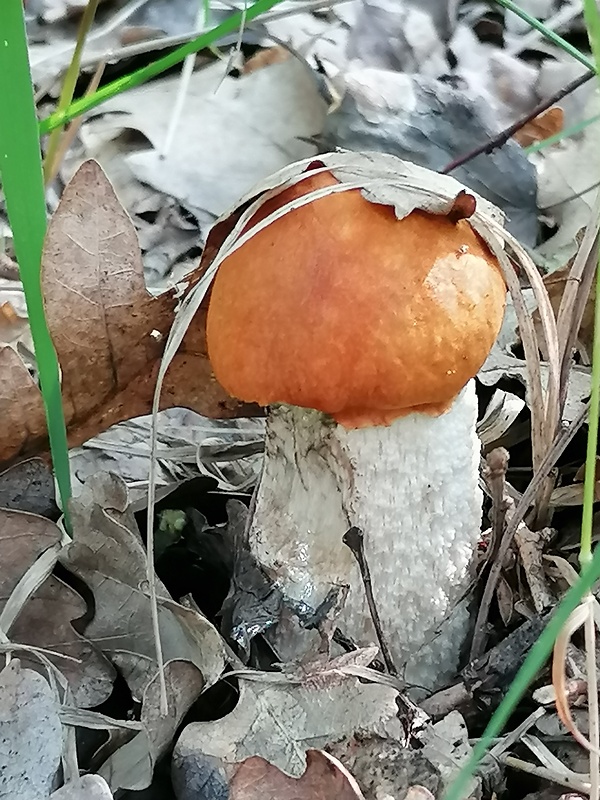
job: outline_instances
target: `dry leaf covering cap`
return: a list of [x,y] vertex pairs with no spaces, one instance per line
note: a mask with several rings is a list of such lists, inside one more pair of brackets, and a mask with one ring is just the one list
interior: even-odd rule
[[498,259],[465,217],[477,215],[480,223],[500,213],[462,188],[454,179],[392,159],[405,167],[405,175],[382,170],[382,156],[337,154],[312,163],[308,172],[298,169],[275,195],[271,190],[248,222],[246,232],[277,211],[290,207],[222,260],[215,277],[207,317],[208,352],[217,381],[234,397],[264,405],[282,403],[321,410],[348,427],[386,424],[413,410],[441,413],[484,363],[499,331],[505,307],[506,287]]

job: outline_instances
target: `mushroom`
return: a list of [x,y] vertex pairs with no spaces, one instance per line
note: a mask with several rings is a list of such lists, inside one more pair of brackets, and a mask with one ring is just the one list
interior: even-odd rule
[[[457,603],[471,582],[473,557],[480,533],[483,499],[478,483],[480,445],[476,432],[477,406],[474,379],[498,335],[504,312],[507,289],[497,257],[466,217],[474,213],[479,228],[497,212],[484,201],[466,193],[457,182],[390,157],[376,156],[386,167],[369,171],[369,156],[358,156],[351,170],[344,167],[348,154],[329,155],[265,195],[243,230],[257,230],[222,260],[214,278],[207,316],[207,348],[216,379],[233,397],[267,406],[265,462],[257,492],[249,534],[252,552],[297,608],[317,609],[333,586],[350,586],[337,626],[348,636],[362,644],[374,641],[373,625],[355,559],[341,539],[352,525],[361,529],[382,629],[396,664],[410,682],[433,688],[455,671],[470,619],[467,606]],[[284,634],[278,638],[281,656],[297,655],[297,640]]]

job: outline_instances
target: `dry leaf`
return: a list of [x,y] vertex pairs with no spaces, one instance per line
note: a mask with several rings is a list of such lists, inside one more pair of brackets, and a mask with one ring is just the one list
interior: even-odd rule
[[[539,261],[550,274],[566,266],[579,250],[581,235],[592,219],[594,206],[598,192],[597,188],[589,189],[594,185],[600,164],[597,147],[599,124],[595,123],[584,129],[579,136],[563,140],[559,146],[544,149],[533,156],[538,172],[538,206],[553,217],[557,230],[552,236],[536,248]],[[592,93],[585,109],[584,118],[593,118],[599,113],[598,93]]]
[[515,133],[514,137],[522,147],[526,147],[534,143],[541,141],[562,131],[564,123],[564,111],[558,106],[553,106],[540,114],[531,120],[518,131]]
[[21,453],[25,454],[30,443],[30,452],[34,452],[45,444],[46,436],[46,425],[41,394],[23,362],[15,351],[9,346],[0,349],[0,413],[3,423],[0,429],[0,463],[8,461]]
[[19,463],[0,473],[0,508],[25,511],[48,518],[55,518],[58,510],[55,501],[55,488],[54,477],[48,464],[39,458],[33,458]]
[[[70,182],[49,225],[43,253],[42,280],[48,323],[61,366],[63,402],[71,447],[82,442],[119,421],[148,413],[164,341],[173,321],[176,302],[175,290],[154,298],[145,289],[141,257],[134,227],[97,162],[85,162]],[[0,351],[0,412],[4,422],[0,436],[0,463],[46,448],[46,426],[40,392],[14,349],[6,348]],[[166,376],[161,407],[184,406],[210,417],[240,416],[245,407],[228,397],[214,380],[207,357],[201,314],[197,325],[188,333]],[[194,283],[194,273],[188,277]]]
[[[486,386],[496,386],[500,380],[507,378],[515,379],[527,387],[528,373],[527,361],[506,354],[496,344],[477,376],[478,380]],[[591,370],[587,367],[576,365],[571,368],[566,402],[562,417],[564,422],[570,423],[578,416],[589,398],[591,389]],[[542,361],[540,367],[541,379],[545,388],[548,384],[548,377],[549,371],[547,362]],[[529,392],[526,392],[526,404],[532,410],[532,399]]]
[[[98,705],[111,694],[115,671],[95,648],[75,631],[71,622],[85,615],[87,607],[82,598],[64,582],[51,574],[25,603],[15,621],[5,632],[13,642],[42,648],[71,658],[49,657],[67,679],[78,705],[88,707]],[[62,538],[57,526],[48,520],[29,513],[1,509],[0,514],[0,548],[2,555],[0,570],[0,611],[5,612],[7,601],[25,574],[49,548],[57,546]],[[46,671],[38,658],[24,652],[20,652],[21,661],[37,671]]]
[[[71,502],[73,541],[61,555],[61,562],[84,581],[95,594],[95,615],[85,630],[86,637],[96,644],[119,670],[127,682],[134,698],[141,702],[148,685],[157,673],[155,644],[146,576],[146,551],[129,507],[126,487],[121,478],[107,473],[100,473],[86,482],[82,494]],[[195,665],[203,676],[205,686],[209,686],[220,677],[224,664],[221,639],[213,626],[199,614],[174,602],[163,585],[157,581],[160,636],[165,661],[178,660],[188,661]]]
[[[575,483],[570,485],[556,488],[552,492],[550,497],[549,506],[554,507],[581,506],[584,501],[584,483]],[[600,501],[600,480],[596,480],[594,487],[594,502]]]
[[249,74],[258,70],[269,66],[273,64],[281,63],[287,60],[291,57],[291,50],[280,45],[260,50],[259,50],[245,62],[242,72],[244,74]]
[[496,587],[496,598],[500,615],[504,624],[508,626],[512,618],[514,611],[514,599],[513,592],[509,584],[503,576],[501,576]]
[[52,793],[49,800],[112,800],[113,796],[105,780],[98,775],[87,774],[75,781],[71,781],[60,789]]
[[[586,473],[586,464],[587,463],[583,462],[578,469],[573,479],[576,482],[584,482]],[[595,468],[596,474],[600,475],[600,456],[596,456],[595,463]]]
[[306,755],[306,770],[300,778],[291,778],[264,759],[257,756],[246,759],[237,769],[230,783],[230,800],[263,800],[266,796],[282,800],[328,800],[334,797],[338,800],[365,800],[356,781],[338,760],[324,751],[310,749]]
[[175,747],[173,764],[175,780],[182,785],[192,781],[216,780],[217,775],[231,777],[246,758],[258,756],[291,775],[298,777],[304,773],[306,764],[305,753],[309,747],[321,747],[350,735],[356,731],[373,732],[399,740],[403,735],[397,717],[396,690],[382,685],[359,683],[358,679],[351,676],[317,684],[313,681],[309,685],[286,681],[284,676],[257,673],[255,681],[240,677],[240,696],[236,707],[229,715],[217,721],[192,723],[184,729]]
[[0,303],[0,341],[15,346],[20,341],[29,339],[29,324],[26,316],[21,316],[10,301],[5,301]]
[[[177,200],[198,219],[204,229],[234,204],[240,196],[251,190],[254,184],[285,165],[316,152],[316,147],[304,140],[321,131],[327,108],[312,72],[301,59],[290,58],[236,78],[229,75],[229,64],[224,60],[217,60],[191,75],[186,102],[170,150],[165,157],[162,152],[169,124],[169,114],[157,113],[157,109],[171,108],[180,77],[174,74],[142,85],[109,100],[103,108],[104,114],[110,114],[110,136],[114,136],[115,126],[138,131],[152,144],[145,149],[126,145],[125,166],[131,184],[131,173],[141,183]],[[98,125],[94,119],[85,125],[93,131]]]
[[18,800],[36,800],[49,796],[55,774],[59,766],[62,747],[62,736],[58,703],[47,682],[38,674],[22,667],[18,659],[14,659],[0,673],[0,789],[0,797]]
[[203,675],[192,663],[184,661],[172,661],[164,665],[164,671],[168,700],[168,715],[160,714],[160,685],[157,675],[148,685],[145,690],[140,718],[143,728],[134,738],[119,747],[102,765],[99,772],[109,784],[112,790],[125,789],[140,791],[151,785],[155,764],[171,744],[175,733],[183,717],[202,690],[204,683]]
[[[579,468],[573,478],[573,484],[559,487],[553,490],[550,499],[550,505],[556,507],[582,505],[584,498],[584,485],[586,469],[586,465],[584,461]],[[595,473],[597,477],[594,488],[594,497],[595,501],[600,500],[600,457],[596,456]]]

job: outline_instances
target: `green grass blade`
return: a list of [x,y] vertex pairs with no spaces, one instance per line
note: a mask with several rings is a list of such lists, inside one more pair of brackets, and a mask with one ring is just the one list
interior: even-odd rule
[[588,126],[600,120],[600,113],[592,117],[572,125],[553,135],[533,144],[523,148],[526,154],[531,154],[537,152],[553,145],[567,138],[572,137],[582,132]]
[[600,13],[594,0],[584,0],[584,17],[588,32],[588,36],[596,65],[600,64]]
[[[584,488],[584,495],[579,560],[582,568],[591,562],[592,554],[593,507],[595,500],[595,484],[600,405],[600,268],[596,269],[596,295],[592,360],[592,376]],[[584,0],[584,15],[591,47],[596,64],[600,64],[600,15],[595,0]]]
[[588,57],[556,33],[548,28],[540,21],[526,12],[511,0],[494,0],[497,4],[512,12],[528,23],[530,27],[540,32],[546,39],[554,44],[570,55],[590,70],[595,72],[596,68],[595,63]]
[[65,111],[57,111],[40,122],[40,133],[47,133],[98,106],[112,97],[137,86],[160,74],[181,62],[189,55],[212,45],[226,35],[238,29],[244,18],[246,23],[278,4],[281,0],[257,0],[243,12],[235,12],[219,25],[178,48],[171,53],[159,59],[129,75],[124,76],[106,85],[93,94],[75,101]]
[[[66,110],[72,102],[80,69],[81,57],[86,38],[94,19],[100,0],[88,0],[79,26],[76,44],[70,64],[65,75],[57,108],[60,112]],[[53,130],[49,138],[43,165],[44,179],[46,183],[52,173],[56,156],[60,145],[61,126]]]
[[0,124],[0,173],[27,305],[29,319],[38,367],[40,383],[46,414],[53,464],[63,508],[67,518],[67,502],[70,496],[70,477],[67,440],[63,410],[57,357],[46,322],[40,280],[41,256],[46,227],[46,210],[37,121],[29,66],[22,0],[3,0],[0,4],[0,29],[2,33],[0,51],[0,91],[3,118]]

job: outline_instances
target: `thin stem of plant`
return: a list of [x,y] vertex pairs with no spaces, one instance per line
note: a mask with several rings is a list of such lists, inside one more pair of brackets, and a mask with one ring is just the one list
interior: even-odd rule
[[[80,117],[72,121],[65,130],[60,138],[59,145],[55,152],[51,167],[48,164],[48,171],[46,175],[46,183],[50,183],[56,176],[65,157],[67,152],[71,146],[83,122],[83,118]],[[85,93],[85,97],[92,94],[97,90],[107,63],[101,61],[98,65]]]
[[507,506],[505,494],[506,482],[506,476],[509,460],[509,453],[505,448],[499,447],[488,453],[485,459],[486,464],[484,474],[492,500],[491,521],[492,525],[490,547],[487,559],[490,563],[495,557],[501,541],[505,525]]
[[[88,0],[81,19],[77,35],[76,44],[70,64],[65,75],[57,107],[57,111],[65,111],[72,102],[77,81],[79,75],[81,58],[86,39],[94,19],[100,0]],[[45,184],[49,183],[51,175],[56,174],[57,168],[55,164],[61,138],[62,128],[57,128],[50,134],[43,166]]]
[[[596,286],[592,359],[592,382],[585,471],[584,494],[579,560],[582,572],[592,561],[592,544],[593,510],[595,498],[595,485],[600,403],[600,265],[597,260],[598,253],[593,247],[592,252],[596,258]],[[588,687],[588,714],[590,743],[593,749],[589,754],[590,774],[590,800],[600,800],[600,765],[599,761],[600,731],[598,695],[598,681],[596,651],[596,633],[594,609],[595,601],[590,591],[585,599],[588,609],[585,625],[586,667]],[[597,69],[600,62],[600,13],[595,0],[584,0],[584,15],[593,54]],[[597,241],[599,208],[596,202],[594,223]]]
[[[595,498],[595,483],[600,404],[600,268],[596,268],[596,299],[594,317],[594,329],[592,355],[592,381],[590,401],[590,411],[588,423],[588,436],[584,488],[584,497],[579,560],[582,569],[591,561],[592,553],[592,540],[593,506]],[[593,53],[597,64],[600,57],[600,15],[595,0],[584,0],[584,14]]]
[[566,204],[582,197],[600,187],[600,179],[582,190],[572,194],[554,203],[550,206],[539,207],[538,210],[541,213],[548,212],[562,205]]
[[588,705],[589,737],[593,750],[589,753],[590,795],[590,800],[599,800],[600,794],[600,762],[599,758],[600,736],[598,692],[598,680],[596,654],[596,634],[594,612],[594,597],[589,592],[583,602],[588,606],[588,612],[584,626],[586,657],[586,667],[588,690]]
[[[569,138],[576,136],[588,127],[600,120],[600,114],[598,114],[565,128],[561,131],[540,141],[523,148],[525,153],[529,155],[540,151]],[[542,211],[546,209],[538,209]]]

